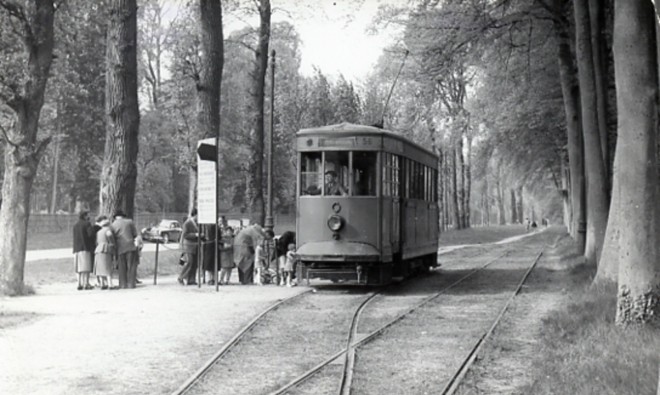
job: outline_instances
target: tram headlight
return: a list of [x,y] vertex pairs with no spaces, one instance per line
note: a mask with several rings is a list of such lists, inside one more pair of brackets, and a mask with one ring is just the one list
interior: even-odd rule
[[328,227],[334,232],[338,231],[343,227],[344,223],[344,219],[340,216],[335,214],[336,215],[332,215],[328,218],[327,223]]

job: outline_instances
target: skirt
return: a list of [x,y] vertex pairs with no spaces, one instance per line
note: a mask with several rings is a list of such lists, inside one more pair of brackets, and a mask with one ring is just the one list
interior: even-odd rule
[[233,248],[228,248],[225,250],[221,251],[220,256],[220,258],[221,268],[226,269],[230,269],[234,267],[235,266],[233,258]]
[[76,273],[88,273],[92,271],[92,253],[88,251],[81,251],[74,253],[74,269]]
[[101,253],[97,253],[95,256],[95,276],[112,276],[113,259],[111,254]]

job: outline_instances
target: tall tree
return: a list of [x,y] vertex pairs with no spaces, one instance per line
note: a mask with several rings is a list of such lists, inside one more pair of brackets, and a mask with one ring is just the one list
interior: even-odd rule
[[130,217],[133,217],[137,175],[138,139],[139,127],[137,53],[137,7],[136,0],[111,0],[107,35],[106,62],[106,137],[103,167],[101,177],[101,206],[104,213],[111,214],[120,209]]
[[0,79],[0,104],[10,109],[12,125],[7,129],[0,124],[4,146],[4,176],[2,188],[2,205],[0,209],[0,293],[11,295],[23,293],[24,270],[28,221],[30,213],[30,198],[32,186],[39,162],[51,138],[38,140],[38,125],[53,56],[54,40],[54,21],[55,7],[52,0],[20,2],[5,0],[0,0]]
[[580,92],[580,98],[584,144],[584,153],[586,174],[587,218],[585,257],[589,264],[596,265],[602,250],[608,214],[608,209],[605,167],[603,159],[601,140],[598,121],[598,112],[594,62],[591,40],[591,27],[589,13],[588,0],[575,0],[574,5],[577,50],[576,51]]
[[252,153],[249,168],[249,176],[248,191],[251,222],[263,225],[265,220],[264,181],[264,125],[265,79],[268,64],[271,17],[271,7],[270,0],[259,0],[258,6],[260,19],[260,23],[257,47],[255,53],[255,61],[252,76],[250,115],[252,122],[250,136]]
[[[222,74],[224,60],[223,45],[222,7],[220,0],[200,0],[201,40],[202,53],[201,58],[201,67],[196,81],[197,101],[197,128],[205,138],[216,138],[216,143],[220,135],[220,101]],[[216,175],[216,199],[221,195],[220,171]],[[217,162],[221,159],[216,157]],[[220,166],[216,166],[217,171]]]
[[613,47],[616,73],[616,83],[618,114],[618,141],[615,155],[614,190],[621,196],[613,202],[612,210],[618,211],[618,223],[613,225],[619,228],[619,288],[617,302],[617,323],[660,323],[660,246],[658,234],[660,230],[660,188],[657,171],[658,76],[657,72],[656,23],[652,3],[648,1],[634,1],[616,0]]

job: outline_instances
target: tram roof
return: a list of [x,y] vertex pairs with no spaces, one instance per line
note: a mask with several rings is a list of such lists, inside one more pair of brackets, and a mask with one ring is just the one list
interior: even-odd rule
[[401,135],[391,131],[372,126],[356,124],[344,122],[342,123],[318,127],[301,129],[296,135],[298,137],[314,136],[323,135],[323,136],[330,135],[337,137],[346,137],[356,135],[385,136],[390,137],[410,145],[432,156],[437,157],[435,153],[420,145]]

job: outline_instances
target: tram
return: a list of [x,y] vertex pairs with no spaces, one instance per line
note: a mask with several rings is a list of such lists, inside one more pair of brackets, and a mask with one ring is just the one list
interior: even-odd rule
[[438,157],[432,152],[395,133],[375,127],[345,123],[302,130],[297,133],[297,211],[296,219],[297,253],[300,258],[297,273],[300,279],[320,278],[335,281],[350,281],[365,285],[387,284],[395,277],[404,277],[437,266],[437,257],[439,230],[437,196]]

